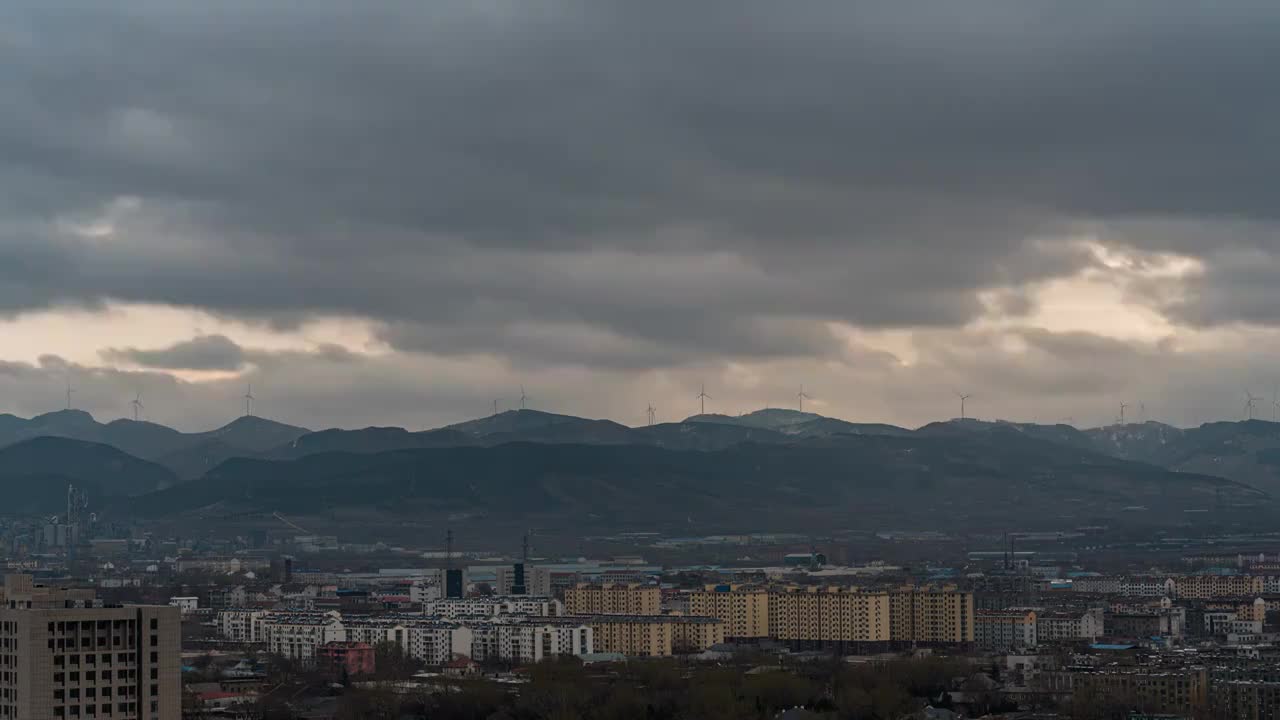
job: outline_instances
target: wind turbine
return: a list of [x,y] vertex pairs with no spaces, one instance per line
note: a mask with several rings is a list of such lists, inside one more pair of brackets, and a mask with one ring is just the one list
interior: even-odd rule
[[1119,405],[1120,414],[1119,412],[1119,424],[1122,426],[1126,424],[1125,417],[1125,412],[1129,405],[1128,403],[1122,402]]
[[972,397],[972,394],[963,394],[957,391],[953,391],[959,400],[960,404],[960,419],[962,420],[966,419],[966,401]]
[[807,395],[804,391],[802,384],[801,386],[798,395],[797,395],[799,403],[798,407],[800,412],[803,412],[803,403],[805,399],[812,399],[812,397]]
[[705,392],[705,383],[702,383],[700,393],[696,396],[700,401],[700,414],[705,414],[705,400],[714,399]]
[[66,382],[66,387],[65,391],[66,399],[66,409],[71,411],[72,407],[72,395],[74,391],[68,378]]
[[140,412],[144,407],[144,405],[140,398],[140,391],[136,395],[134,400],[130,403],[133,409],[134,420],[135,422],[139,421]]
[[1273,398],[1272,402],[1273,408],[1273,421],[1280,421],[1280,386],[1278,386],[1273,388]]
[[1245,390],[1246,398],[1245,408],[1246,414],[1248,420],[1253,420],[1255,416],[1255,413],[1258,397],[1252,395],[1250,391],[1246,388]]
[[648,425],[651,426],[655,424],[656,408],[650,403],[647,408]]
[[527,397],[524,386],[521,384],[520,406],[522,410],[526,409],[526,405]]
[[251,416],[252,403],[255,398],[252,394],[252,386],[250,382],[247,386],[246,394],[242,397],[245,401],[245,417]]
[[495,416],[498,414],[498,400],[494,399],[492,403],[492,415]]

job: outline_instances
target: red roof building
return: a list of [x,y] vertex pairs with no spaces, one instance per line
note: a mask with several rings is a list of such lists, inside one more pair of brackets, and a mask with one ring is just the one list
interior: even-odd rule
[[329,664],[337,670],[345,670],[349,676],[367,675],[375,673],[375,653],[373,647],[366,643],[333,641],[319,647],[317,653],[320,662]]

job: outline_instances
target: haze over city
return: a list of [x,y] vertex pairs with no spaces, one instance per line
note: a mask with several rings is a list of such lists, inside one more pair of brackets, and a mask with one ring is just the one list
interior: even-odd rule
[[971,415],[1039,422],[1113,423],[1119,402],[1144,403],[1151,418],[1182,426],[1244,417],[1245,388],[1271,401],[1277,334],[1276,95],[1264,91],[1280,52],[1280,10],[1263,3],[976,3],[921,8],[900,4],[740,2],[732,13],[712,4],[589,2],[390,3],[352,13],[347,3],[223,3],[205,9],[130,0],[69,13],[39,2],[0,7],[0,149],[0,409],[26,417],[62,407],[68,380],[77,406],[103,419],[128,416],[139,392],[148,418],[190,431],[218,426],[238,414],[245,385],[253,383],[262,414],[306,427],[437,426],[487,414],[495,398],[514,408],[523,384],[536,408],[643,425],[650,402],[665,421],[693,415],[704,382],[719,413],[793,405],[801,384],[813,395],[808,410],[849,419],[913,426],[956,415],[953,391],[972,393]]

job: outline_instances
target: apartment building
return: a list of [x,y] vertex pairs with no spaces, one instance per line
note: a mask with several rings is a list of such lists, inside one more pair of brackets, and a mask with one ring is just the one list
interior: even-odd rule
[[1210,717],[1234,720],[1274,720],[1280,717],[1280,682],[1265,682],[1241,680],[1213,682]]
[[343,618],[344,641],[366,643],[376,648],[381,643],[390,643],[398,646],[408,656],[434,666],[444,665],[457,656],[471,656],[474,637],[472,629],[460,623],[427,619],[416,616],[395,615],[374,617],[348,616]]
[[338,610],[324,613],[314,612],[272,612],[263,622],[263,629],[270,652],[287,658],[308,662],[314,661],[317,648],[330,642],[349,640]]
[[[552,596],[552,571],[548,568],[524,564],[523,571],[523,576],[525,594],[539,596]],[[515,566],[500,566],[495,571],[495,590],[500,595],[512,595],[514,590],[518,588],[517,577],[518,573]]]
[[1174,591],[1174,583],[1172,579],[1164,576],[1134,575],[1114,576],[1089,576],[1074,578],[1072,582],[1072,591],[1131,597],[1163,597],[1171,595]]
[[91,591],[51,588],[36,584],[30,575],[7,575],[0,599],[0,718],[16,720],[45,720],[74,717],[109,717],[115,720],[179,720],[181,716],[180,648],[180,617],[178,608],[166,606],[105,606]]
[[587,618],[586,623],[592,628],[596,652],[612,652],[635,656],[654,657],[666,657],[678,652],[697,652],[724,642],[724,623],[717,618],[685,616],[639,615],[600,615]]
[[225,639],[235,642],[247,644],[266,643],[267,639],[263,625],[270,612],[265,610],[245,609],[231,609],[220,611],[214,619],[220,636]]
[[923,587],[909,586],[890,591],[890,640],[900,643],[927,644],[961,644],[974,642],[974,601],[972,592],[961,591],[951,586],[939,587],[927,586]]
[[686,599],[688,614],[692,615],[718,618],[724,622],[726,637],[734,639],[746,639],[765,638],[770,636],[770,597],[767,587],[755,585],[708,585],[689,594]]
[[1266,578],[1260,576],[1242,575],[1187,575],[1173,578],[1174,591],[1177,598],[1192,599],[1205,599],[1247,597],[1256,597],[1265,591]]
[[1091,608],[1084,611],[1053,611],[1039,610],[1036,615],[1036,633],[1037,643],[1041,645],[1059,643],[1094,642],[1104,635],[1104,610],[1100,608]]
[[566,613],[573,615],[605,615],[609,614],[630,615],[659,615],[661,602],[660,590],[658,586],[635,583],[605,583],[603,584],[579,584],[573,588],[566,590],[564,604]]
[[778,589],[768,595],[768,627],[773,637],[797,648],[824,647],[854,647],[868,643],[888,643],[891,639],[891,606],[889,593],[842,587],[788,587]]
[[676,618],[673,624],[672,649],[674,653],[694,653],[701,652],[726,641],[726,623],[719,618],[702,616],[672,616]]
[[565,615],[565,607],[563,603],[551,597],[519,596],[496,596],[494,597],[462,598],[443,598],[424,602],[423,607],[425,615],[450,618],[472,616],[488,616],[511,615],[546,617],[556,617]]
[[593,628],[585,620],[571,618],[497,618],[493,619],[466,621],[473,634],[471,657],[475,661],[498,660],[509,662],[535,662],[562,656],[584,656],[595,651]]
[[980,649],[1005,651],[1031,649],[1037,647],[1037,616],[1034,610],[978,610],[974,617],[974,635],[976,644]]
[[1105,670],[1072,673],[1072,694],[1075,701],[1086,707],[1098,703],[1122,703],[1132,711],[1176,714],[1188,717],[1199,714],[1206,706],[1209,692],[1209,680],[1206,671],[1200,668],[1174,669],[1140,669]]

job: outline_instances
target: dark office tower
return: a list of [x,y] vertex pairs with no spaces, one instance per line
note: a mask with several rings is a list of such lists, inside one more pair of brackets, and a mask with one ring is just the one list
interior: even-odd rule
[[451,568],[446,570],[445,593],[445,598],[460,598],[464,597],[464,588],[463,573],[462,569],[456,568]]
[[511,590],[511,595],[524,595],[528,594],[525,573],[525,564],[522,562],[514,564],[513,569],[513,580]]

